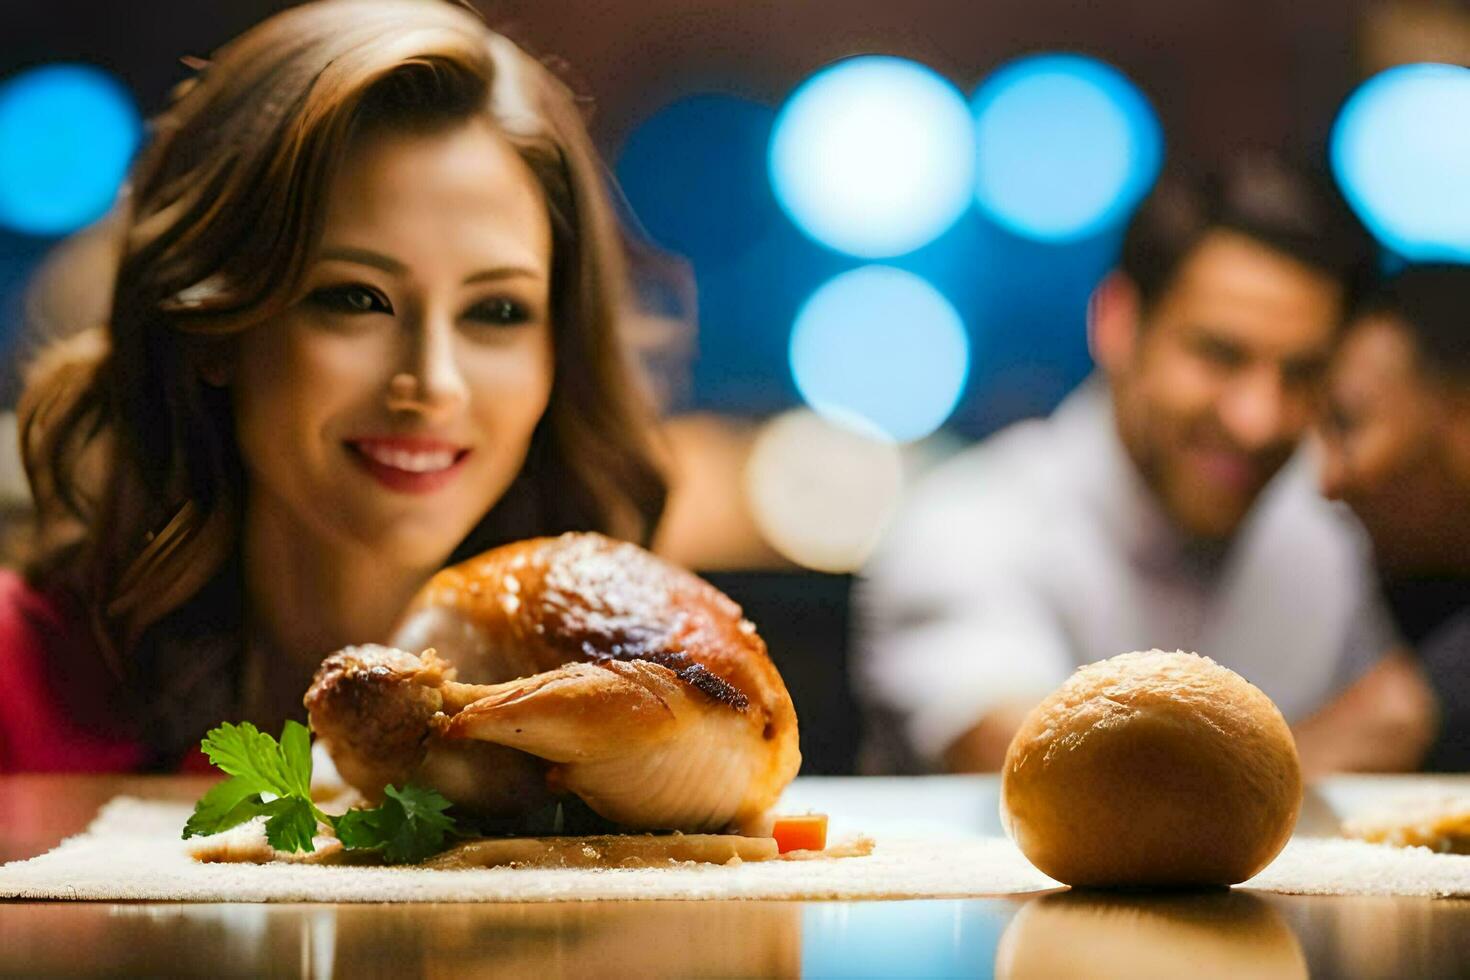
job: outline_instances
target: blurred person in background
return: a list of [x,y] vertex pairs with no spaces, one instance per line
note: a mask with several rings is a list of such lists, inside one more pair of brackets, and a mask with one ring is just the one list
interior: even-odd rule
[[1360,529],[1319,496],[1314,468],[1296,450],[1319,405],[1326,366],[1368,253],[1367,239],[1326,184],[1268,158],[1252,156],[1204,178],[1167,171],[1127,227],[1119,268],[1096,289],[1089,312],[1090,342],[1099,371],[1045,420],[1021,423],[960,454],[918,485],[869,567],[861,590],[858,683],[876,718],[864,768],[999,769],[1012,735],[1030,709],[1080,665],[1138,648],[1195,650],[1237,671],[1272,697],[1294,727],[1307,770],[1406,768],[1415,765],[1428,738],[1423,712],[1427,695],[1378,598]]
[[[650,403],[625,339],[631,308],[624,236],[573,95],[542,66],[459,5],[415,0],[335,0],[291,8],[233,40],[175,94],[133,170],[119,210],[122,249],[104,325],[75,332],[39,353],[19,406],[21,445],[43,535],[26,577],[0,570],[0,771],[173,769],[193,758],[201,735],[222,720],[248,720],[269,731],[305,714],[300,699],[323,655],[348,644],[383,640],[414,593],[439,569],[509,540],[587,529],[647,542],[667,495]],[[86,276],[86,262],[53,273]]]
[[1392,612],[1416,652],[1437,709],[1437,734],[1423,763],[1426,769],[1470,772],[1470,265],[1429,264],[1409,267],[1374,292],[1352,324],[1334,361],[1323,425],[1323,490],[1350,505],[1369,532]]

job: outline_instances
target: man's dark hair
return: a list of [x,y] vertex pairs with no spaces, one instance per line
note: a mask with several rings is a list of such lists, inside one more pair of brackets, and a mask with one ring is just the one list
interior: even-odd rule
[[1430,372],[1450,377],[1459,383],[1470,383],[1470,264],[1426,263],[1409,266],[1377,286],[1364,303],[1358,314],[1389,316],[1402,323],[1414,342],[1423,365]]
[[1177,165],[1167,168],[1129,222],[1122,248],[1120,269],[1136,286],[1146,310],[1167,290],[1183,261],[1208,233],[1221,230],[1236,232],[1327,274],[1344,285],[1350,305],[1356,298],[1373,253],[1371,241],[1325,174],[1297,168],[1272,155],[1256,154],[1238,157],[1214,172]]

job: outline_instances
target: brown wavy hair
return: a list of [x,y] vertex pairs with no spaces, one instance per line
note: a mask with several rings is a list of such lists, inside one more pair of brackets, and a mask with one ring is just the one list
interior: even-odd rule
[[[64,586],[90,615],[98,645],[152,715],[220,698],[200,696],[238,656],[206,666],[204,629],[233,651],[241,645],[238,545],[244,479],[228,392],[205,384],[201,372],[237,334],[280,314],[299,299],[308,263],[319,240],[327,189],[352,138],[366,127],[425,129],[487,116],[516,148],[543,189],[552,224],[551,317],[555,367],[550,404],[534,435],[523,472],[455,552],[454,561],[508,540],[574,529],[591,529],[646,542],[663,507],[667,486],[657,461],[652,411],[625,335],[632,318],[626,236],[613,208],[609,184],[571,94],[545,67],[484,25],[472,11],[440,0],[328,0],[286,10],[231,41],[176,91],[134,168],[119,210],[121,252],[108,322],[43,350],[31,367],[19,408],[23,455],[37,503],[41,546],[33,577]],[[162,735],[153,742],[185,744],[196,724],[184,723],[175,737]]]

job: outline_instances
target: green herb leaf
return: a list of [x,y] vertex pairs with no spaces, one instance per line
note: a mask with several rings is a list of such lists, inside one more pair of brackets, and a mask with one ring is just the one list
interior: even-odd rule
[[315,811],[310,801],[289,797],[283,797],[264,805],[261,811],[270,815],[265,825],[267,841],[275,849],[289,853],[314,851],[313,837],[316,833],[318,823]]
[[184,839],[221,832],[246,821],[263,812],[260,796],[254,781],[240,777],[233,777],[214,786],[197,802],[193,813],[185,825],[182,835]]
[[283,728],[281,746],[285,773],[294,795],[309,800],[312,766],[310,736],[306,727],[298,722],[288,720]]
[[352,809],[332,819],[333,831],[347,849],[372,849],[381,845],[384,834],[380,822],[382,807],[369,809]]
[[[268,792],[281,797],[294,795],[295,781],[289,773],[285,755],[279,743],[269,735],[258,731],[253,724],[246,722],[239,725],[225,723],[209,732],[200,746],[214,765],[231,775],[252,781],[258,792]],[[301,729],[299,723],[287,722],[282,738],[289,736],[292,724]],[[308,751],[306,780],[310,777]]]
[[[311,763],[310,738],[305,726],[289,720],[283,729],[281,743],[247,723],[237,725],[226,723],[210,731],[200,745],[213,764],[233,777],[211,788],[198,802],[182,833],[184,838],[221,832],[259,815],[267,815],[266,834],[272,847],[288,852],[315,850],[312,839],[323,816],[310,800]],[[267,803],[263,794],[272,798]]]
[[265,829],[268,842],[275,849],[289,853],[314,851],[313,839],[322,822],[330,826],[347,849],[380,851],[386,863],[419,862],[444,848],[446,836],[454,831],[454,820],[445,813],[451,803],[434,791],[406,784],[401,790],[388,785],[384,802],[377,808],[352,810],[334,819],[323,813],[311,802],[310,789],[312,767],[310,737],[304,725],[288,720],[279,742],[247,723],[222,725],[210,731],[201,745],[213,764],[233,777],[211,788],[198,802],[183,831],[183,838],[220,832],[260,815],[267,817]]
[[389,863],[413,863],[421,861],[443,849],[446,836],[453,830],[453,819],[444,813],[450,805],[449,801],[434,791],[410,785],[400,790],[390,785],[385,788],[386,799],[378,808],[350,810],[334,821],[335,832],[346,848],[358,850],[372,849],[381,851],[384,860]]

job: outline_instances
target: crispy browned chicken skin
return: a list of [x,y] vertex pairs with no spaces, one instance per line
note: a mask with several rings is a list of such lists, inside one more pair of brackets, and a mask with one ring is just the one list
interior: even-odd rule
[[799,768],[796,718],[789,695],[759,636],[735,603],[703,581],[635,546],[590,533],[506,545],[439,574],[425,586],[392,639],[396,647],[353,647],[326,658],[306,699],[312,725],[346,781],[372,799],[389,783],[417,782],[437,788],[457,804],[505,817],[539,808],[558,792],[573,792],[603,817],[632,829],[706,830],[753,823],[773,804]]

